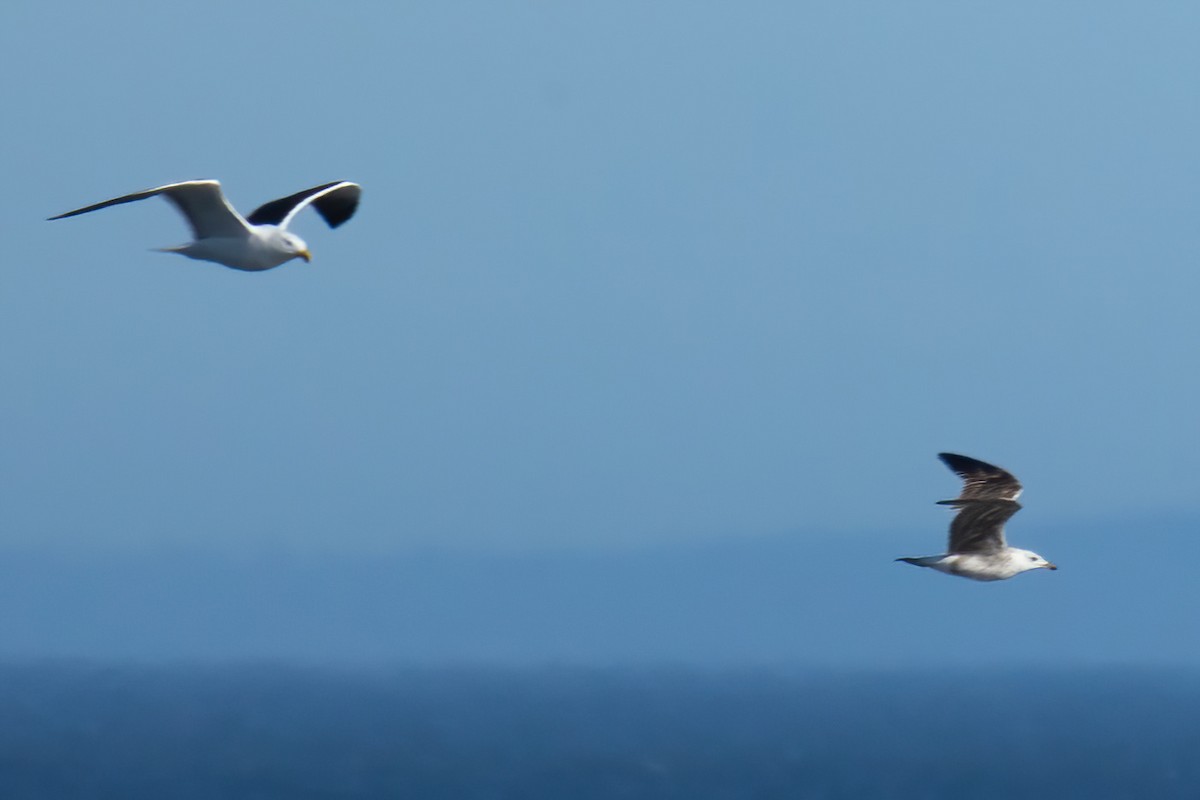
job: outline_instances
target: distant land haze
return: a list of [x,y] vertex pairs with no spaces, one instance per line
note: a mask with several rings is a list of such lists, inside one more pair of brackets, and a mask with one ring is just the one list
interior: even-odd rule
[[1170,516],[1048,526],[1031,514],[1021,532],[1058,561],[1058,573],[1037,572],[997,585],[944,580],[891,560],[918,542],[945,534],[941,517],[928,530],[833,536],[796,533],[616,551],[474,553],[436,552],[380,554],[145,552],[56,552],[9,549],[0,553],[0,656],[167,660],[281,659],[312,663],[373,664],[627,664],[907,666],[958,664],[1200,664],[1200,640],[1184,625],[1200,557],[1200,519]]

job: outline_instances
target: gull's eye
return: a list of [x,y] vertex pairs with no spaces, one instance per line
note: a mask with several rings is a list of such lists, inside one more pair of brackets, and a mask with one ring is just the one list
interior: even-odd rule
[[1034,556],[1030,556],[1029,559],[1032,561],[1036,561],[1037,559],[1038,558]]

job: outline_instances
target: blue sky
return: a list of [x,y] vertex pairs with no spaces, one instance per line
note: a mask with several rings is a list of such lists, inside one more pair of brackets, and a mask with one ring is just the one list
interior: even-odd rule
[[[94,551],[203,549],[218,553],[605,550],[771,535],[844,536],[898,532],[881,558],[938,551],[948,518],[931,503],[957,490],[934,453],[951,449],[1008,466],[1026,483],[1025,510],[1011,525],[1014,543],[1045,550],[1017,532],[1034,520],[1056,525],[1198,510],[1197,377],[1199,54],[1194,44],[1200,12],[1188,4],[595,4],[215,4],[191,10],[122,2],[64,17],[46,4],[12,3],[0,13],[0,66],[6,75],[6,192],[0,199],[6,266],[0,300],[0,360],[3,365],[0,546]],[[184,225],[164,202],[150,201],[51,224],[44,217],[150,185],[217,177],[240,209],[329,180],[352,179],[365,187],[359,215],[335,232],[311,214],[297,223],[316,260],[250,275],[147,250],[185,240]],[[1077,541],[1045,554],[1067,569]]]

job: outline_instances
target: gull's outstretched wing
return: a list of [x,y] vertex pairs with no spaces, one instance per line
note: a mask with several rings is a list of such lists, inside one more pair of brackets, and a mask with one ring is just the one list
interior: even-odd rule
[[286,228],[296,214],[311,204],[331,228],[336,228],[352,217],[356,210],[361,194],[361,187],[355,183],[339,181],[307,189],[284,198],[271,201],[259,207],[246,218],[248,222],[255,225],[270,224]]
[[972,500],[999,500],[1016,501],[1022,490],[1021,485],[1013,475],[1005,470],[977,459],[951,453],[941,453],[937,456],[964,481],[963,486],[958,499],[939,502],[946,505],[957,505],[959,501]]
[[160,195],[171,202],[183,215],[191,228],[195,239],[245,237],[250,233],[247,223],[230,205],[222,193],[219,182],[215,180],[198,180],[170,184],[115,198],[49,218],[55,220],[74,216],[112,206],[136,201]]
[[1009,500],[957,500],[959,510],[950,525],[948,552],[952,554],[961,553],[987,553],[1001,551],[1005,546],[1004,525],[1021,507],[1019,503]]

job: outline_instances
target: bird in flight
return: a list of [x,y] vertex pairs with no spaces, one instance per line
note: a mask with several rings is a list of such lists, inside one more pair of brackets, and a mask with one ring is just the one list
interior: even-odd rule
[[1023,572],[1038,569],[1057,570],[1056,566],[1035,552],[1007,546],[1004,534],[1004,524],[1022,507],[1016,500],[1023,489],[1015,476],[1001,468],[966,456],[941,452],[938,457],[964,481],[958,498],[938,502],[958,509],[950,525],[948,552],[943,555],[899,558],[900,561],[979,581],[1005,580]]
[[157,249],[163,252],[174,252],[194,259],[212,261],[234,269],[246,271],[261,271],[271,269],[295,258],[311,261],[311,254],[305,242],[286,228],[297,214],[311,204],[332,229],[349,220],[357,208],[361,192],[360,185],[343,181],[324,184],[264,204],[244,218],[228,203],[217,180],[196,180],[165,185],[101,202],[49,218],[56,220],[161,195],[180,211],[191,228],[194,240],[185,244]]

